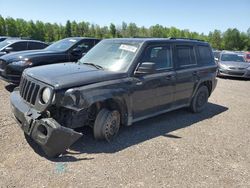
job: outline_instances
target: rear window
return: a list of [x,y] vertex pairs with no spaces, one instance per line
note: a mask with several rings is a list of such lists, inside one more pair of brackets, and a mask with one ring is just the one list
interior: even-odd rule
[[196,65],[196,63],[194,53],[194,47],[192,46],[184,45],[180,45],[182,46],[177,46],[176,49],[176,54],[177,58],[176,56],[179,66],[180,67],[184,67]]
[[199,52],[198,61],[202,64],[211,64],[213,63],[213,59],[210,48],[207,46],[198,46],[198,54]]

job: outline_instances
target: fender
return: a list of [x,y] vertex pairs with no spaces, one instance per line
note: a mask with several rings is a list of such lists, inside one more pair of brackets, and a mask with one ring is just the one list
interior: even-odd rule
[[[69,89],[64,93],[62,97],[59,101],[59,106],[62,106],[69,109],[79,112],[90,107],[94,104],[100,102],[109,100],[113,100],[118,104],[121,109],[122,113],[125,117],[125,119],[127,119],[132,116],[131,102],[130,95],[130,87],[132,82],[132,78],[125,78],[123,79],[115,80],[102,82],[80,87]],[[123,121],[127,124],[127,120]]]

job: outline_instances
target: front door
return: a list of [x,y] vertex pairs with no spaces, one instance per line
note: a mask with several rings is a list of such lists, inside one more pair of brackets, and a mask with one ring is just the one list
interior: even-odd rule
[[156,65],[156,69],[154,73],[145,75],[138,76],[134,77],[134,81],[133,83],[134,87],[132,95],[133,115],[134,119],[142,118],[167,109],[171,107],[174,100],[173,95],[175,88],[175,80],[176,74],[173,68],[172,57],[172,51],[170,45],[165,45],[159,44],[161,45],[152,45],[146,48],[145,52],[141,61],[142,62],[154,62]]

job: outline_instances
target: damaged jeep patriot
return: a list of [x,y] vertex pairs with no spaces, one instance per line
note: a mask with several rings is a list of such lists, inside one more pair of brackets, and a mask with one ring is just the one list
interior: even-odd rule
[[77,128],[85,126],[92,126],[95,139],[102,139],[110,141],[116,136],[121,125],[129,126],[135,122],[173,110],[184,107],[189,107],[192,112],[199,112],[203,110],[216,85],[216,76],[217,66],[214,61],[212,50],[209,44],[200,40],[173,38],[160,39],[154,38],[131,38],[127,39],[107,39],[100,42],[76,63],[55,64],[25,69],[21,79],[20,86],[11,93],[11,104],[14,117],[26,135],[37,143],[49,157],[59,156],[77,140],[83,135]]

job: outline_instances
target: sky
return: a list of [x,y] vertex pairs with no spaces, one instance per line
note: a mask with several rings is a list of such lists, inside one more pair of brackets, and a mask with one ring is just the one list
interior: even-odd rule
[[67,20],[74,20],[78,22],[85,21],[102,26],[109,26],[111,22],[117,25],[121,25],[123,21],[127,23],[133,22],[140,26],[150,27],[150,26],[158,24],[168,27],[176,27],[179,29],[187,29],[201,33],[207,34],[211,31],[218,29],[224,31],[229,28],[237,28],[238,30],[246,32],[249,27],[250,29],[250,0],[165,0],[66,0],[0,0],[0,14],[4,17],[22,18],[26,20],[40,20],[46,22],[65,24]]

